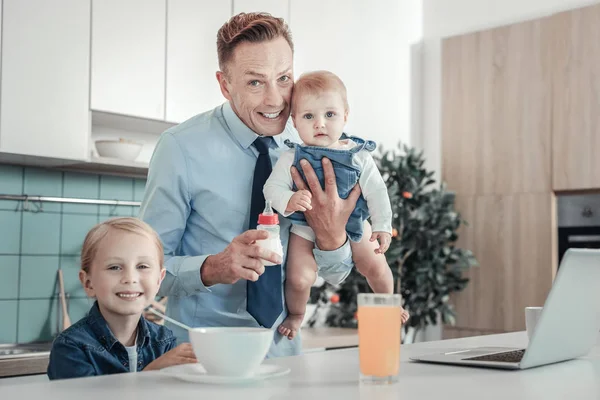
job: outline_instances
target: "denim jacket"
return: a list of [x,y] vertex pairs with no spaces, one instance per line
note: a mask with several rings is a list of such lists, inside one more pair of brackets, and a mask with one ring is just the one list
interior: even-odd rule
[[[47,373],[50,380],[129,372],[129,358],[125,347],[114,337],[100,311],[96,301],[85,318],[83,318],[57,336],[52,346]],[[137,345],[138,360],[137,371],[141,371],[151,362],[176,346],[176,339],[168,328],[149,322],[142,316],[138,324]]]

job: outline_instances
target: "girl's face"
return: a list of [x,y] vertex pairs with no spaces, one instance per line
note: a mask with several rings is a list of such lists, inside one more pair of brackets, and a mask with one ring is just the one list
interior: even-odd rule
[[155,298],[166,271],[160,264],[157,246],[149,235],[136,233],[113,229],[102,239],[88,272],[80,271],[80,279],[88,295],[96,298],[103,314],[107,313],[117,316],[141,315],[145,307]]

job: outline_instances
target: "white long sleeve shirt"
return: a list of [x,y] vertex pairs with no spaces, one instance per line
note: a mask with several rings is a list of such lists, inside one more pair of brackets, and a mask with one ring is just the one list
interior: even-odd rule
[[[392,211],[386,185],[369,151],[363,150],[356,153],[355,158],[361,170],[359,181],[363,196],[366,200],[373,232],[392,232]],[[264,187],[265,200],[270,200],[273,207],[285,217],[292,214],[285,212],[289,201],[293,194],[293,181],[290,169],[293,164],[295,153],[293,148],[282,153]],[[344,140],[338,149],[350,149],[357,144],[350,140]]]

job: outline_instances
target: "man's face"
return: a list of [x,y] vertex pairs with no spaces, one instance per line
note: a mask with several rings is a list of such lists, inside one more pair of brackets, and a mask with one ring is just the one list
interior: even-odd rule
[[236,47],[232,58],[227,65],[225,72],[218,72],[217,77],[223,94],[230,102],[236,114],[251,130],[260,135],[273,136],[283,132],[290,113],[290,103],[293,86],[293,56],[291,48],[285,39],[281,37],[271,41],[258,43],[243,42]]

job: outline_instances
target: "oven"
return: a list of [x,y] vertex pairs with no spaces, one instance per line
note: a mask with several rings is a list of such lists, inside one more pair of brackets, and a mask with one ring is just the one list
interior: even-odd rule
[[568,195],[557,195],[558,239],[558,249],[559,265],[566,250],[570,248],[587,248],[600,249],[600,194],[578,194]]

